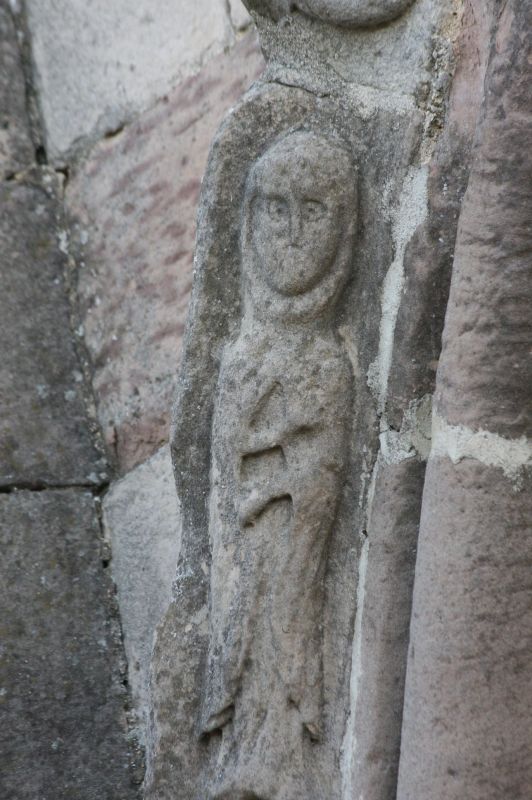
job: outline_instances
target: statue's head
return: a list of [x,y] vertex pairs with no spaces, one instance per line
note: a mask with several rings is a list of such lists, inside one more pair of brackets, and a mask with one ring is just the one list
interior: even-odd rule
[[259,273],[258,277],[274,292],[285,297],[296,297],[310,292],[335,271],[347,271],[349,259],[344,258],[346,249],[351,251],[356,219],[356,178],[351,156],[341,143],[307,132],[296,132],[286,136],[271,146],[251,168],[246,187],[242,249],[244,261],[248,258],[251,263],[243,263],[244,271],[251,269]]

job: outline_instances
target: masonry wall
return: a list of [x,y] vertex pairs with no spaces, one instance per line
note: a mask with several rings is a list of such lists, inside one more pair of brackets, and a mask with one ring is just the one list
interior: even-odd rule
[[[149,707],[148,672],[156,627],[171,601],[182,526],[168,446],[170,419],[192,279],[196,207],[210,144],[223,117],[266,67],[250,17],[237,0],[0,0],[0,429],[0,759],[0,797],[10,800],[141,800]],[[351,704],[341,764],[344,800],[358,788],[366,800],[528,797],[532,770],[529,754],[530,553],[527,495],[529,377],[525,368],[530,252],[530,12],[515,0],[447,0],[432,39],[422,12],[407,49],[374,50],[341,51],[338,63],[365,131],[376,131],[365,162],[378,174],[374,153],[386,153],[393,135],[407,154],[394,196],[385,197],[390,233],[382,292],[367,299],[379,337],[363,342],[374,368],[359,376],[375,426],[375,452],[366,452],[361,496],[367,504],[367,524],[355,532],[363,550],[351,674]],[[266,23],[263,33],[270,54],[293,46],[289,29]],[[290,73],[269,71],[267,81],[290,85]],[[357,364],[356,341],[349,353]]]
[[179,548],[179,513],[168,451],[169,419],[192,274],[196,201],[209,145],[222,116],[262,70],[262,58],[247,13],[238,2],[69,2],[1,0],[0,9],[0,268],[1,272],[0,319],[4,353],[0,373],[0,535],[3,557],[0,581],[2,600],[0,671],[0,795],[7,800],[93,800],[130,800],[139,796],[144,770],[143,749],[147,702],[147,671],[154,629],[168,601]]

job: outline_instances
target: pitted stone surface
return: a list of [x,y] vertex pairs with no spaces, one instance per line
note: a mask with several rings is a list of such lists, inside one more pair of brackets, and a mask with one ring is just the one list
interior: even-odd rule
[[[440,27],[440,23],[450,11],[451,0],[415,0],[405,12],[389,23],[369,28],[335,26],[300,13],[292,14],[276,22],[268,16],[254,14],[268,64],[266,75],[270,78],[289,85],[302,86],[318,93],[328,93],[333,89],[349,98],[349,102],[362,105],[389,107],[412,104],[412,95],[422,97],[432,77],[434,41],[432,37]],[[373,9],[379,8],[379,4],[371,2],[367,7]]]
[[1,0],[0,5],[0,178],[30,163],[33,157],[33,152],[26,109],[25,86],[16,32],[9,6],[8,0]]
[[260,13],[269,13],[276,19],[294,12],[299,11],[327,22],[345,27],[371,27],[388,22],[403,13],[414,0],[299,0],[295,3],[288,0],[247,0],[248,7]]
[[138,797],[129,777],[129,761],[124,718],[125,691],[119,669],[119,629],[112,619],[112,585],[101,563],[98,520],[91,492],[69,489],[37,492],[23,491],[0,495],[0,540],[2,552],[0,587],[2,613],[0,665],[0,749],[3,757],[0,772],[0,796],[8,800],[133,800]]
[[226,56],[215,59],[198,75],[184,82],[171,95],[118,136],[100,143],[74,175],[66,193],[69,212],[78,219],[77,240],[82,243],[79,288],[85,335],[95,368],[94,382],[100,419],[108,444],[116,451],[121,469],[127,469],[147,458],[167,441],[169,412],[176,379],[176,372],[191,284],[196,202],[209,144],[222,115],[259,73],[263,64],[254,35],[248,35]]
[[338,511],[343,490],[353,408],[353,375],[347,354],[336,332],[336,307],[351,274],[357,227],[357,176],[352,155],[344,141],[309,131],[288,133],[272,143],[248,170],[242,207],[240,238],[242,313],[238,334],[224,345],[214,401],[208,535],[211,543],[209,646],[201,703],[200,730],[214,748],[219,747],[209,785],[214,796],[253,796],[288,800],[294,797],[320,798],[315,785],[323,781],[335,796],[334,784],[316,770],[315,743],[329,744],[324,711],[324,627],[325,581],[330,543],[338,527]]
[[532,506],[529,486],[516,493],[514,485],[498,469],[467,459],[456,465],[447,458],[429,461],[425,486],[415,583],[400,768],[398,800],[429,797],[437,800],[499,800],[505,798],[528,800],[532,783],[532,755],[530,747],[530,726],[532,707],[530,654],[532,650],[532,583],[530,533]]
[[485,0],[474,0],[455,23],[453,64],[454,70],[449,88],[449,78],[442,63],[435,98],[442,102],[449,90],[445,117],[441,118],[444,106],[440,106],[434,121],[439,117],[443,127],[438,137],[428,166],[427,187],[427,218],[417,230],[406,248],[403,261],[404,283],[395,327],[392,359],[386,402],[386,415],[389,423],[399,430],[409,403],[434,392],[437,366],[441,350],[441,340],[448,297],[460,209],[469,176],[474,133],[482,99],[482,89],[490,41],[490,25]]
[[411,458],[390,467],[380,459],[376,469],[374,500],[368,526],[363,568],[358,593],[361,603],[360,623],[353,646],[350,720],[347,727],[343,753],[344,797],[368,800],[395,800],[400,747],[404,684],[406,672],[411,607],[418,532],[425,464],[419,458]]
[[[340,797],[342,777],[338,768],[349,707],[349,674],[357,596],[358,559],[365,521],[365,501],[377,437],[376,417],[365,376],[377,348],[381,284],[392,257],[389,216],[382,213],[382,196],[394,198],[413,156],[420,131],[418,114],[385,107],[366,117],[331,96],[321,98],[307,91],[276,84],[260,84],[226,117],[214,141],[202,189],[196,256],[198,270],[176,409],[173,454],[183,513],[183,539],[173,602],[158,630],[153,662],[153,716],[148,739],[147,798],[179,800],[221,791],[233,798],[245,791],[264,797]],[[285,717],[272,658],[263,655],[287,626],[275,621],[292,613],[300,600],[289,600],[280,614],[264,611],[272,601],[282,605],[279,574],[311,562],[310,571],[317,570],[311,617],[320,617],[321,570],[320,543],[305,562],[305,544],[335,504],[337,478],[342,487],[339,516],[334,521],[326,563],[323,627],[316,633],[311,655],[301,639],[291,662],[284,649],[279,672],[314,670],[312,689],[298,693],[297,677],[292,686],[296,699]],[[268,185],[267,198],[257,196],[254,221],[251,226],[246,181],[254,165],[278,141],[300,129],[343,144],[354,159],[358,180],[340,155],[333,195],[352,211],[333,232],[327,225],[331,199],[314,195],[322,183],[302,188],[289,163],[284,164],[286,184]],[[229,453],[244,446],[253,392],[278,371],[285,390],[274,387],[257,410],[257,434],[280,436],[262,460],[250,450],[241,479],[256,489],[242,505],[243,533],[225,512],[232,502],[227,486],[234,471],[211,469],[210,453]],[[321,319],[315,305],[325,284],[334,289],[338,259],[326,256],[341,251],[353,220],[360,222],[334,326],[338,325],[337,352],[346,354],[353,384],[347,386],[331,374],[332,399],[326,399],[329,382],[320,377],[320,357],[312,359],[312,346],[324,346],[323,368],[330,366],[331,358],[325,357],[329,319]],[[304,220],[323,234],[285,251],[263,227],[269,215],[283,226]],[[342,471],[344,441],[331,434],[327,443],[312,450],[306,437],[322,436],[329,423],[317,420],[314,432],[311,408],[318,416],[338,402],[338,421],[347,420],[346,437],[353,462]],[[223,634],[218,648],[214,637],[212,678],[204,679],[210,615],[227,622],[227,661],[220,671],[214,662],[226,652]],[[298,554],[283,561],[279,554],[284,539],[292,485],[298,509]],[[247,706],[251,725],[260,724],[261,711],[269,707],[270,692],[256,689],[271,677],[275,690],[264,735],[255,740],[240,726]],[[249,643],[250,667],[244,655],[242,707],[232,709],[231,697],[238,694],[239,664],[234,662],[241,621],[244,640]],[[299,494],[319,480],[321,455],[332,467],[323,484],[313,494],[319,507],[307,519]],[[256,770],[231,771],[238,759],[237,737],[244,737],[243,753],[255,748],[253,764],[261,751],[265,759]],[[223,429],[223,414],[212,420],[219,392],[235,393],[226,418],[236,433],[214,433]],[[235,622],[219,608],[238,587],[238,568],[244,569],[242,603],[235,602]],[[286,481],[277,506],[260,513],[265,495],[276,486],[284,469]],[[231,530],[240,554],[233,567],[219,568],[219,556],[231,562]],[[244,299],[250,291],[262,324],[250,322]],[[320,652],[323,656],[323,723],[320,728],[319,671]],[[293,397],[289,376],[296,387],[306,374],[310,385]],[[317,315],[319,332],[305,337],[305,325]],[[301,768],[299,742],[313,764],[307,772]],[[237,342],[241,324],[249,345],[240,354]],[[303,573],[297,580],[286,580],[288,594],[298,581],[308,590]],[[254,270],[249,255],[252,232],[257,253]],[[266,534],[268,514],[279,537]],[[354,412],[345,414],[346,397],[353,397]],[[326,271],[323,286],[316,268],[316,259]],[[358,189],[358,204],[348,192],[354,181]],[[308,165],[303,147],[301,158],[301,179]],[[209,571],[215,597],[209,610]],[[257,593],[256,614],[246,592]],[[302,420],[292,431],[292,412]],[[313,402],[314,392],[323,392],[323,400]],[[215,727],[228,726],[221,738]],[[197,740],[199,723],[206,735]],[[279,735],[270,749],[274,728]],[[220,740],[225,744],[217,762]]]
[[200,0],[176,3],[172,0],[138,0],[134,3],[124,0],[93,0],[89,3],[83,0],[29,0],[27,8],[37,80],[49,154],[52,158],[61,160],[71,148],[87,137],[92,137],[114,130],[134,114],[144,110],[172,89],[179,80],[195,72],[211,56],[221,52],[233,39],[224,0]]
[[530,85],[532,78],[532,16],[530,4],[508,2],[501,17],[487,79],[483,115],[477,137],[478,142],[461,215],[438,379],[436,401],[438,412],[449,424],[465,426],[474,430],[483,429],[511,438],[529,434],[532,425],[531,400],[532,373],[530,356],[532,287],[531,271],[532,165],[532,115],[530,105]]
[[112,576],[117,588],[125,650],[129,668],[128,677],[140,726],[139,734],[142,739],[149,706],[148,680],[153,638],[155,629],[171,601],[171,589],[180,548],[181,524],[169,448],[166,446],[113,485],[103,500],[104,534],[110,543],[112,556],[111,565]]
[[11,181],[0,186],[0,270],[2,277],[2,291],[0,295],[0,329],[2,333],[3,353],[0,375],[0,484],[99,484],[107,477],[105,460],[95,446],[86,406],[83,377],[74,347],[69,305],[64,279],[66,259],[60,247],[65,235],[59,220],[56,175],[50,171],[36,170],[23,182]]
[[529,330],[530,216],[532,209],[529,93],[532,43],[530,5],[508,0],[501,13],[496,4],[489,9],[488,23],[493,22],[482,107],[477,124],[474,160],[460,216],[452,280],[436,386],[435,444],[427,468],[422,507],[404,707],[398,800],[429,797],[435,800],[497,800],[508,797],[526,800],[532,785],[532,753],[530,749],[532,618],[530,471],[524,471],[525,435],[529,430],[530,385],[526,370]]

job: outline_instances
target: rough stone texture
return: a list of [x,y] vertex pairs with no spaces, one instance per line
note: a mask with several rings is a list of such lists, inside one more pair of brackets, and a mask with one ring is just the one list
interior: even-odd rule
[[254,35],[249,35],[236,45],[229,55],[212,60],[198,75],[183,82],[169,97],[117,136],[100,143],[73,177],[66,194],[70,213],[79,218],[78,245],[89,239],[81,253],[79,287],[86,341],[94,362],[94,383],[100,420],[108,443],[116,451],[121,469],[126,470],[148,457],[168,440],[168,419],[191,283],[196,202],[209,142],[224,111],[239,97],[263,66]]
[[225,4],[220,0],[202,0],[177,4],[171,0],[141,0],[133,4],[126,0],[91,0],[29,0],[27,4],[28,19],[48,152],[53,159],[61,159],[81,140],[115,130],[133,114],[143,110],[172,89],[180,79],[195,72],[208,57],[223,50],[233,39]]
[[[429,796],[435,800],[497,800],[502,797],[528,798],[532,785],[530,722],[532,715],[532,673],[530,667],[532,619],[530,496],[522,467],[508,477],[498,468],[497,447],[512,453],[517,437],[526,432],[531,383],[524,368],[528,342],[531,193],[532,162],[530,105],[529,98],[532,34],[530,6],[509,0],[496,14],[471,175],[462,208],[436,388],[436,409],[443,432],[427,466],[416,572],[401,751],[398,800],[415,800]],[[467,440],[477,430],[485,430],[485,444],[472,459],[453,452],[453,431]]]
[[530,85],[532,78],[532,10],[529,5],[507,2],[499,21],[485,91],[485,101],[474,162],[461,216],[438,380],[437,404],[440,415],[453,425],[461,424],[474,429],[483,428],[514,439],[531,430],[530,390],[532,375],[529,354],[532,297],[530,220],[532,215],[532,111],[530,105]]
[[[268,62],[267,77],[291,85],[302,86],[319,93],[329,93],[333,87],[349,101],[369,110],[378,104],[390,108],[408,105],[408,96],[413,93],[420,99],[430,83],[434,42],[432,36],[438,28],[440,19],[451,11],[451,3],[432,0],[415,0],[407,10],[391,23],[368,29],[340,28],[298,13],[276,22],[260,14],[254,14],[261,38],[261,43]],[[366,9],[382,8],[384,4],[368,2]],[[350,9],[361,7],[349,2]]]
[[180,515],[168,445],[113,485],[103,500],[104,533],[110,544],[112,556],[111,565],[112,576],[117,588],[125,650],[129,667],[128,678],[140,726],[138,737],[143,741],[148,705],[148,677],[154,631],[171,601],[171,589],[176,570],[181,534]]
[[[275,789],[275,766],[269,761],[271,785],[252,789],[257,797],[350,797],[349,788],[343,787],[340,764],[350,700],[349,677],[361,551],[366,525],[366,498],[378,441],[378,416],[365,377],[378,349],[382,285],[394,257],[393,220],[400,190],[410,174],[425,175],[419,156],[424,115],[411,95],[371,92],[332,79],[324,93],[309,92],[319,52],[305,74],[295,74],[295,86],[259,83],[227,117],[214,140],[201,194],[196,255],[197,272],[178,392],[173,439],[173,455],[183,514],[183,540],[175,589],[175,599],[158,630],[153,659],[153,712],[148,741],[147,798],[161,800],[189,799],[193,797],[249,797],[252,786],[229,781],[224,788],[218,784],[219,767],[226,767],[224,751],[231,737],[231,729],[200,738],[206,684],[203,679],[209,640],[209,620],[219,601],[209,597],[209,585],[216,576],[215,555],[211,566],[211,544],[216,550],[216,534],[209,543],[208,532],[216,514],[209,502],[211,454],[221,447],[212,433],[222,350],[235,344],[242,320],[241,261],[245,240],[242,211],[246,180],[255,161],[282,135],[298,127],[346,142],[358,168],[358,228],[350,281],[343,293],[335,320],[341,344],[349,356],[353,373],[354,407],[349,438],[350,460],[344,474],[345,488],[330,544],[326,568],[323,637],[325,710],[321,742],[313,742],[312,782],[304,788],[287,783]],[[389,687],[396,711],[401,706],[403,659],[397,670],[398,680]],[[271,304],[273,315],[277,306],[298,308],[301,297]],[[423,81],[428,73],[428,61],[422,63],[411,82]],[[404,635],[408,617],[407,601],[400,610],[400,624]],[[237,405],[253,382],[252,371],[235,400]],[[259,593],[263,600],[271,595],[267,573]],[[278,425],[288,421],[278,398],[280,410],[272,416]],[[277,366],[288,373],[295,368],[285,356]],[[272,74],[289,74],[278,61],[267,72]],[[388,44],[395,46],[399,31],[390,27]],[[389,747],[396,752],[400,719],[396,713],[395,741]],[[301,663],[304,648],[294,647],[294,662]],[[296,15],[293,22],[309,32],[308,22]],[[405,244],[416,226],[406,225]],[[266,761],[256,773],[264,777],[268,770]],[[294,337],[301,333],[302,322],[294,323]],[[281,256],[279,262],[287,266],[293,255]],[[231,725],[222,715],[218,721],[223,728]],[[281,725],[279,740],[290,735]],[[224,471],[219,490],[222,494],[227,475]],[[428,52],[425,40],[416,55]],[[244,369],[249,360],[243,357],[237,368]],[[424,36],[432,23],[424,21]],[[296,280],[290,268],[285,277]],[[227,584],[235,580],[229,570]],[[256,544],[269,541],[266,534]],[[238,392],[238,379],[231,390]],[[223,524],[230,517],[221,513]],[[283,290],[290,297],[290,285]]]
[[425,464],[420,458],[410,458],[397,465],[388,465],[380,458],[376,468],[374,496],[364,547],[358,595],[360,614],[353,644],[351,717],[344,742],[346,786],[345,797],[369,800],[394,800],[396,794],[403,705],[403,697],[417,541]]
[[93,497],[89,491],[69,489],[38,492],[23,491],[0,495],[0,538],[2,550],[1,597],[2,609],[0,667],[0,748],[3,756],[0,774],[0,796],[12,800],[131,800],[137,796],[129,778],[129,759],[126,745],[124,712],[125,692],[119,670],[119,632],[115,623],[110,622],[112,590],[101,561],[98,523]]
[[106,462],[95,446],[86,407],[83,378],[74,348],[68,299],[64,281],[65,256],[61,249],[62,230],[57,195],[59,187],[55,174],[45,170],[36,170],[23,179],[4,183],[0,188],[0,269],[2,276],[2,291],[0,295],[0,328],[2,333],[3,353],[0,375],[0,405],[2,409],[0,424],[0,484],[99,484],[106,478]]
[[455,466],[447,459],[437,459],[428,464],[415,580],[414,601],[400,765],[399,800],[464,800],[499,800],[505,798],[528,800],[532,783],[532,753],[530,747],[530,725],[532,705],[530,654],[532,650],[532,580],[530,539],[531,495],[526,490],[516,493],[513,484],[498,470],[468,459]]
[[450,283],[459,213],[469,174],[474,133],[479,114],[490,39],[490,0],[473,0],[464,5],[460,13],[452,17],[448,24],[452,47],[441,44],[435,50],[437,76],[433,90],[426,99],[429,124],[429,146],[433,149],[428,166],[427,189],[427,215],[406,248],[404,262],[404,281],[395,330],[393,352],[385,408],[388,423],[399,429],[409,403],[434,392],[436,372],[441,349],[441,339]]
[[[405,248],[402,267],[403,277],[391,352],[390,371],[383,398],[380,424],[382,449],[373,490],[368,535],[362,614],[358,623],[353,652],[352,718],[344,746],[347,796],[395,800],[402,719],[402,699],[406,668],[414,562],[425,469],[418,456],[426,457],[430,441],[430,396],[434,389],[461,200],[468,178],[472,141],[480,105],[489,39],[489,18],[484,0],[479,0],[448,19],[445,26],[448,41],[435,47],[435,80],[425,99],[427,135],[422,147],[429,157],[426,188],[427,196],[426,217]],[[453,72],[449,99],[447,93],[451,68]]]
[[300,0],[296,3],[285,0],[247,0],[248,7],[260,13],[268,13],[276,20],[298,11],[332,24],[340,25],[348,27],[370,27],[388,22],[399,16],[412,4],[413,0],[358,0]]
[[0,178],[15,171],[30,162],[33,157],[33,148],[30,136],[26,104],[24,78],[15,28],[7,0],[1,0],[0,5]]
[[356,176],[351,154],[337,141],[312,132],[294,132],[271,145],[251,167],[246,181],[241,236],[242,321],[237,335],[224,346],[214,404],[209,519],[211,548],[209,648],[201,706],[201,733],[213,740],[223,737],[209,785],[213,796],[319,797],[325,784],[334,795],[333,785],[316,771],[316,741],[327,747],[324,723],[324,587],[330,542],[337,527],[337,514],[344,484],[353,406],[353,381],[348,356],[338,337],[336,307],[350,274],[358,222]]

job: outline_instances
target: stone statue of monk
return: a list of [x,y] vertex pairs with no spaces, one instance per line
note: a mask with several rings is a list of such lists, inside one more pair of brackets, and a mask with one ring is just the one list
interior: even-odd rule
[[202,733],[221,737],[212,797],[234,800],[308,800],[322,798],[319,787],[312,784],[307,766],[322,738],[323,679],[322,658],[324,583],[329,542],[345,477],[353,378],[334,324],[334,309],[349,274],[356,226],[356,179],[351,157],[341,143],[310,132],[294,132],[274,143],[250,169],[245,190],[241,239],[243,317],[238,335],[224,347],[213,418],[209,536],[212,550],[210,606],[210,638],[201,723]]

